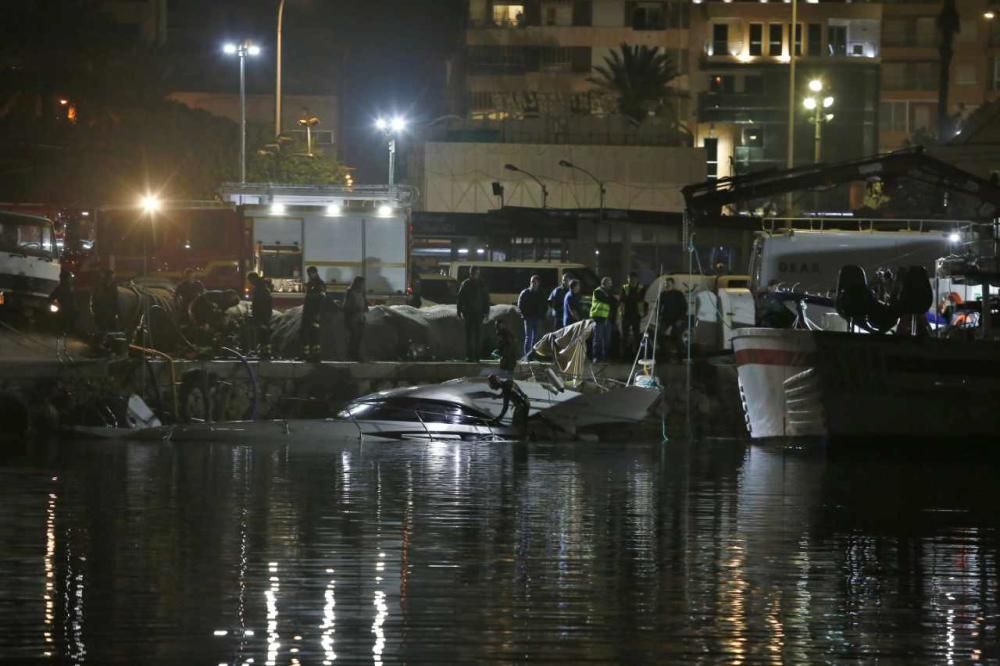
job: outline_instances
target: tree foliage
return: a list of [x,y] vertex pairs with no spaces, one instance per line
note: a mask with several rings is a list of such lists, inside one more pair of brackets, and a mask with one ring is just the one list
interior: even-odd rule
[[312,155],[308,155],[305,141],[281,141],[277,143],[263,144],[248,160],[248,180],[255,182],[264,182],[280,184],[343,184],[348,170],[336,160],[314,147]]
[[644,45],[632,46],[622,43],[619,49],[606,56],[603,65],[594,66],[595,73],[587,79],[600,89],[616,96],[620,113],[638,123],[652,111],[661,106],[664,99],[673,93],[670,83],[679,73],[668,55],[658,48]]

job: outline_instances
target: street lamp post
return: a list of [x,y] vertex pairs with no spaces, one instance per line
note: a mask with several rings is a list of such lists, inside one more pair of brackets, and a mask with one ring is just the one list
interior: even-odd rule
[[276,49],[276,78],[275,101],[275,137],[279,136],[281,132],[282,98],[282,50],[283,28],[283,17],[285,0],[280,0],[277,12]]
[[375,126],[383,135],[387,141],[389,162],[388,163],[388,184],[390,188],[394,186],[395,155],[396,151],[396,136],[405,130],[407,123],[405,119],[399,116],[394,116],[390,118],[379,117],[375,122]]
[[309,157],[313,157],[312,128],[319,124],[320,122],[319,118],[308,113],[308,110],[304,117],[298,120],[298,124],[306,129],[307,143],[307,154]]
[[821,79],[814,79],[809,82],[809,89],[813,94],[803,99],[803,104],[806,110],[814,112],[811,120],[814,124],[814,162],[820,162],[821,158],[822,134],[822,123],[833,121],[834,115],[830,110],[834,103],[834,99],[831,95],[821,96],[824,89],[824,85]]
[[222,48],[226,55],[236,55],[239,59],[240,85],[240,183],[246,183],[246,96],[245,73],[245,60],[247,56],[255,57],[260,54],[260,47],[245,39],[240,44],[228,43]]
[[548,191],[546,187],[539,177],[516,166],[508,163],[504,167],[507,171],[518,172],[524,174],[536,182],[540,187],[542,195],[542,207],[543,209],[547,208],[547,203]]
[[[606,187],[604,182],[597,178],[594,174],[589,171],[566,160],[560,160],[558,164],[562,167],[578,171],[586,175],[598,185],[599,189],[599,208],[598,229],[604,224]],[[612,232],[609,225],[608,232],[608,243],[610,247],[612,240]],[[625,228],[624,233],[629,233],[629,229]],[[600,255],[595,252],[595,257]]]

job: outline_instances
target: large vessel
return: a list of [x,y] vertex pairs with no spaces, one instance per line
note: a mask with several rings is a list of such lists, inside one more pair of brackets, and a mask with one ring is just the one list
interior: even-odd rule
[[[690,216],[696,220],[737,204],[796,191],[875,179],[886,183],[909,182],[924,190],[935,186],[963,202],[964,220],[948,216],[948,203],[931,220],[888,219],[861,220],[850,212],[839,220],[825,220],[819,213],[793,222],[810,227],[805,231],[783,220],[781,229],[765,228],[755,245],[751,266],[751,291],[757,302],[757,326],[736,328],[731,337],[747,428],[752,439],[820,437],[828,441],[861,442],[980,439],[1000,434],[1000,344],[992,333],[997,315],[996,287],[1000,282],[996,265],[997,219],[1000,215],[1000,187],[914,150],[842,164],[763,173],[685,188]],[[932,328],[927,314],[938,309],[942,295],[956,310],[950,324]],[[984,251],[987,239],[994,243],[985,262],[966,259]]]

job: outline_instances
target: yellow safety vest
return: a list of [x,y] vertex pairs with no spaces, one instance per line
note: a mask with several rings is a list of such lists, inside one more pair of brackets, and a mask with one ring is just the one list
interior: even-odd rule
[[594,291],[590,309],[590,318],[600,318],[607,319],[610,315],[610,304],[608,303],[599,301],[597,297],[597,293],[602,288],[599,288]]

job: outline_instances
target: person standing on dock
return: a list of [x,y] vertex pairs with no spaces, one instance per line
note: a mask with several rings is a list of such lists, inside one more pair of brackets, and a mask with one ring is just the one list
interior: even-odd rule
[[67,269],[63,269],[60,274],[59,283],[48,299],[57,305],[57,309],[59,333],[64,340],[73,330],[77,315],[77,307],[75,291],[75,283],[73,273]]
[[675,287],[675,281],[671,278],[666,278],[663,282],[662,292],[660,296],[659,313],[659,326],[665,341],[664,350],[667,356],[674,355],[679,359],[682,355],[682,334],[685,328],[688,311],[687,299],[683,293]]
[[362,342],[366,320],[365,319],[369,306],[365,296],[365,279],[361,276],[355,276],[345,296],[344,309],[344,320],[348,335],[348,353],[351,360],[359,362],[363,361]]
[[119,321],[120,313],[118,295],[118,288],[115,282],[115,275],[112,269],[102,271],[100,280],[91,293],[91,309],[99,344],[103,344],[103,340],[108,333],[121,330]]
[[649,306],[644,301],[645,290],[639,281],[637,273],[631,272],[628,276],[622,291],[621,301],[622,307],[622,348],[626,358],[634,355],[641,341],[640,322]]
[[563,327],[564,315],[564,304],[566,295],[570,289],[570,284],[573,279],[572,274],[564,273],[561,285],[556,286],[550,293],[548,299],[548,303],[550,310],[551,326],[551,330],[557,330]]
[[595,323],[595,331],[592,349],[592,354],[594,362],[606,361],[610,350],[611,326],[611,317],[612,309],[615,305],[615,297],[610,293],[613,285],[611,277],[603,277],[599,286],[594,290],[590,310],[590,317]]
[[251,349],[256,348],[261,359],[268,359],[271,355],[270,337],[271,331],[270,327],[273,314],[273,302],[271,293],[264,279],[256,273],[252,272],[246,276],[251,285],[251,328],[254,344],[251,344]]
[[185,322],[190,319],[189,312],[189,308],[192,302],[206,291],[202,282],[194,278],[194,270],[190,267],[185,269],[183,273],[184,277],[182,281],[174,288],[174,295],[175,301],[178,311],[178,317],[179,321]]
[[465,336],[467,360],[478,363],[481,350],[481,341],[482,323],[488,318],[490,305],[488,289],[479,276],[479,267],[474,266],[470,268],[469,277],[463,281],[458,290],[457,311],[459,318],[464,320],[465,326]]
[[562,327],[565,327],[583,319],[580,309],[581,300],[580,295],[581,283],[575,279],[570,281],[568,290],[564,298]]
[[308,266],[307,271],[307,278],[300,330],[303,357],[309,360],[319,360],[321,353],[321,347],[319,343],[320,323],[321,310],[326,296],[326,283],[321,279],[315,266]]
[[541,290],[541,277],[537,274],[531,276],[528,287],[521,291],[517,303],[517,308],[523,320],[524,330],[523,356],[527,356],[531,351],[539,337],[540,331],[547,309],[547,302]]

